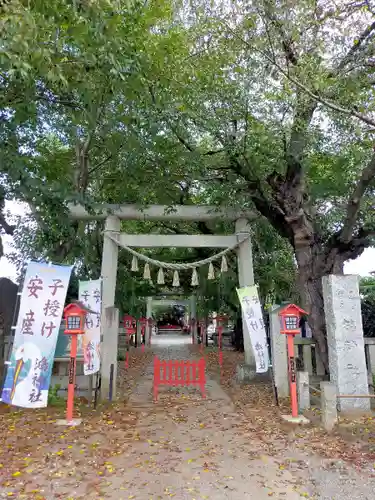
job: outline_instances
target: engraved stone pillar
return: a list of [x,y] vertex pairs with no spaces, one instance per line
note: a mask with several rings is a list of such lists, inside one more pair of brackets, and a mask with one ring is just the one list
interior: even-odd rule
[[[104,314],[102,318],[102,323],[105,328],[106,342],[103,342],[102,346],[101,383],[101,400],[107,400],[111,392],[114,400],[116,397],[117,365],[118,340],[119,320],[119,309],[112,307],[108,307],[104,309]],[[113,371],[111,376],[111,365],[113,365]]]
[[153,298],[151,297],[147,297],[146,308],[146,316],[147,318],[151,318],[152,317],[153,307]]
[[197,295],[193,294],[190,297],[190,316],[192,330],[191,334],[193,338],[194,336],[194,341],[197,342],[197,311],[196,296]]
[[309,378],[309,373],[306,371],[297,372],[297,383],[298,403],[298,407],[300,412],[302,412],[310,407],[310,401]]
[[[238,219],[235,224],[235,228],[237,241],[242,242],[239,246],[237,252],[238,274],[239,286],[242,287],[250,286],[254,285],[254,276],[251,238],[249,237],[250,233],[250,226],[247,219]],[[244,314],[242,312],[242,318],[243,338],[245,363],[238,366],[237,371],[238,380],[244,383],[248,383],[255,377],[256,371],[256,366],[254,352],[251,344],[251,340]]]
[[322,424],[325,430],[331,431],[337,423],[337,408],[336,387],[332,382],[320,382],[321,398]]
[[[101,360],[101,397],[107,400],[108,396],[110,383],[110,367],[113,362],[114,366],[114,375],[116,375],[117,363],[118,325],[114,324],[114,313],[113,311],[115,299],[117,269],[118,263],[118,245],[111,239],[106,236],[108,234],[116,238],[120,230],[120,220],[116,217],[111,215],[107,217],[105,227],[103,247],[101,271],[102,281],[102,309],[101,332],[101,349],[102,353]],[[118,311],[117,313],[117,322],[118,320]],[[116,336],[115,340],[112,336]]]
[[[323,291],[326,320],[329,355],[330,374],[331,382],[335,384],[338,395],[369,395],[361,312],[358,282],[358,276],[352,275],[330,275],[323,278]],[[339,409],[343,411],[370,411],[370,399],[364,398],[338,399]]]

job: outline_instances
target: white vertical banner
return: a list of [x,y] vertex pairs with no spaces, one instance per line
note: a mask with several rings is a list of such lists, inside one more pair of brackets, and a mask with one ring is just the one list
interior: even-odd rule
[[20,300],[20,305],[14,340],[1,399],[5,403],[26,408],[39,408],[47,406],[50,381],[56,345],[72,268],[69,266],[49,265],[45,263],[30,262],[27,268]]
[[86,326],[85,333],[83,337],[84,373],[86,375],[91,375],[99,371],[100,367],[100,337],[101,315],[101,305],[102,301],[101,296],[101,279],[90,281],[79,281],[79,301],[81,302],[88,308],[95,312],[87,314],[86,319]]
[[240,301],[241,307],[246,323],[248,329],[256,363],[256,373],[264,373],[268,371],[269,365],[269,356],[267,343],[267,339],[260,301],[258,296],[257,285],[237,289],[237,293]]

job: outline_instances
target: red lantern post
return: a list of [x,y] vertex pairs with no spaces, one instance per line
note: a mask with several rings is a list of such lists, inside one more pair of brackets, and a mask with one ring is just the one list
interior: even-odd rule
[[130,340],[132,335],[136,334],[136,319],[133,317],[129,315],[124,315],[123,320],[124,329],[127,336],[127,346],[125,364],[125,368],[129,368],[129,354]]
[[297,419],[298,415],[297,389],[296,378],[296,367],[294,349],[294,336],[300,333],[299,323],[302,315],[307,315],[308,313],[294,304],[292,304],[287,306],[279,312],[279,316],[281,317],[282,325],[280,333],[287,335],[288,365],[291,401],[292,417]]
[[85,333],[85,318],[88,312],[93,312],[77,301],[66,306],[64,310],[64,315],[66,326],[63,334],[71,335],[71,346],[69,370],[68,391],[67,401],[66,418],[67,424],[74,425],[73,415],[74,407],[74,396],[76,372],[76,363],[78,339],[78,335],[81,335]]

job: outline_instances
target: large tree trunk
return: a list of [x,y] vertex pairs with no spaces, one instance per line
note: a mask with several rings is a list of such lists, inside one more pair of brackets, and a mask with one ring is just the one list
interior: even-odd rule
[[299,289],[301,294],[302,306],[309,313],[308,322],[311,328],[313,337],[317,343],[319,352],[326,371],[329,374],[328,348],[326,334],[326,326],[322,285],[322,277],[331,274],[342,274],[343,270],[343,260],[341,255],[334,249],[326,250],[321,243],[314,243],[306,246],[300,245],[295,248],[295,253],[298,266],[298,271]]

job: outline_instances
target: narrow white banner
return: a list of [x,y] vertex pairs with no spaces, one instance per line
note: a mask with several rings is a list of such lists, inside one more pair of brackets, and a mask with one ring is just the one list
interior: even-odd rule
[[256,362],[256,373],[264,373],[268,371],[269,365],[269,357],[267,343],[267,339],[260,302],[258,295],[257,287],[254,285],[237,289],[237,292],[250,336],[250,338]]
[[51,374],[59,329],[61,322],[72,267],[55,265],[49,265],[44,263],[30,262],[27,268],[23,288],[21,295],[19,311],[12,350],[2,393],[2,402],[25,408],[39,408],[47,406],[48,396]]
[[100,367],[100,336],[101,314],[101,279],[90,281],[79,281],[79,301],[83,303],[86,307],[95,312],[96,313],[91,313],[86,316],[86,329],[83,338],[84,372],[85,375],[91,375],[99,371]]

